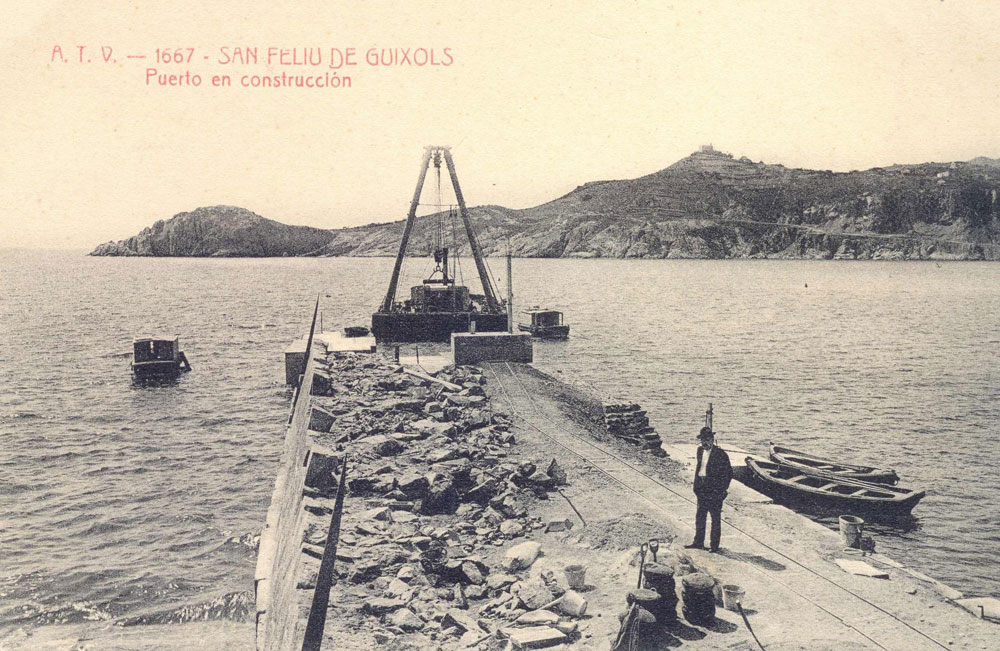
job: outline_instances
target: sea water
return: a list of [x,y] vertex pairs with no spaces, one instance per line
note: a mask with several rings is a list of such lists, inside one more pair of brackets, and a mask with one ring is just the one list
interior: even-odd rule
[[[251,608],[255,545],[273,488],[290,394],[284,383],[283,348],[306,332],[317,296],[326,329],[366,323],[385,291],[393,260],[348,258],[234,259],[91,258],[78,251],[0,251],[0,627],[107,619],[135,623],[245,617]],[[563,311],[572,331],[566,342],[535,342],[537,367],[612,398],[639,401],[666,442],[693,441],[710,401],[722,441],[764,455],[769,440],[821,454],[893,466],[907,486],[929,491],[906,527],[878,529],[879,549],[969,594],[1000,595],[995,551],[1000,547],[1000,424],[1000,263],[953,262],[561,260],[514,260],[514,299],[520,308],[535,304]],[[176,334],[194,370],[165,386],[133,385],[129,365],[134,336]],[[419,281],[424,261],[408,259],[401,288]],[[495,274],[502,277],[503,261],[489,260]]]

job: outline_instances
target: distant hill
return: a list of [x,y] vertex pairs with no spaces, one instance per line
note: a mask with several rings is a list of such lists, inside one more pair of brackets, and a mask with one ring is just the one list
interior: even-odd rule
[[160,220],[133,237],[116,242],[108,242],[97,247],[90,255],[101,256],[129,256],[262,257],[299,256],[312,254],[331,241],[331,231],[303,226],[290,226],[263,217],[243,208],[228,206],[200,207],[192,212],[179,213],[167,221]]
[[971,165],[974,165],[992,167],[1000,167],[1000,159],[996,159],[985,157],[977,157],[967,162]]
[[[509,240],[513,255],[529,257],[910,259],[1000,259],[1000,222],[996,191],[1000,190],[1000,160],[980,158],[967,162],[902,165],[843,173],[791,168],[739,158],[706,147],[664,169],[638,179],[588,182],[562,197],[522,211],[491,205],[470,208],[470,216],[486,255],[503,255]],[[235,228],[230,218],[215,226],[219,211],[240,211],[236,208],[218,207],[184,213],[124,241],[102,245],[92,255],[270,255],[395,256],[405,221],[326,231],[279,224],[245,211],[261,222],[253,227]],[[436,219],[418,218],[408,251],[414,256],[428,253]],[[255,236],[266,238],[256,244],[260,253],[253,253]]]

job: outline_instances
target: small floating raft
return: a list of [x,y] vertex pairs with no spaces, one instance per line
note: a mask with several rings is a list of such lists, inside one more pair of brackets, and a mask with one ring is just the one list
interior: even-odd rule
[[793,467],[746,456],[746,465],[756,479],[778,497],[793,501],[805,501],[838,508],[845,513],[862,512],[885,516],[906,516],[925,495],[925,492],[899,487],[841,478],[832,475],[810,474]]
[[899,477],[893,469],[881,469],[869,466],[846,463],[826,459],[793,449],[771,444],[769,450],[771,460],[776,463],[792,467],[808,474],[821,474],[873,483],[894,485],[898,483]]

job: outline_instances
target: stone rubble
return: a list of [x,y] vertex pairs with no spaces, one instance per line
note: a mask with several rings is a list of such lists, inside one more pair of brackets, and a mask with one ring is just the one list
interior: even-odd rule
[[654,428],[650,426],[647,414],[637,403],[606,403],[603,407],[605,425],[608,432],[612,435],[636,445],[656,456],[667,456],[666,452],[662,447],[662,440]]
[[[573,641],[581,636],[576,620],[554,608],[565,589],[548,574],[529,580],[528,569],[543,550],[531,537],[537,530],[564,531],[574,526],[570,520],[545,523],[530,515],[529,507],[569,481],[556,460],[514,461],[510,454],[515,442],[509,416],[492,409],[482,387],[486,379],[477,367],[446,367],[435,376],[441,383],[412,376],[392,361],[365,354],[335,354],[322,363],[310,433],[314,443],[348,459],[348,486],[330,603],[346,626],[370,629],[376,640],[412,647],[501,649],[508,644],[523,647]],[[325,501],[307,493],[307,518],[303,548],[303,590],[313,589],[333,503],[327,492]],[[322,483],[328,485],[340,463],[327,465]]]

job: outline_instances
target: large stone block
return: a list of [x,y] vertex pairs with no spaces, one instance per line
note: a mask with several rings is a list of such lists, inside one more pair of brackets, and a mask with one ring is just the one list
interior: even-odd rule
[[303,372],[306,364],[306,357],[303,345],[302,350],[285,350],[285,357],[286,385],[297,385],[299,377]]
[[318,406],[312,406],[310,416],[309,429],[315,432],[329,432],[337,417],[328,411]]
[[336,489],[341,456],[327,450],[318,451],[315,447],[311,452],[304,482],[306,486],[324,492]]
[[469,365],[487,361],[504,361],[524,363],[531,363],[533,359],[532,340],[530,335],[526,334],[494,333],[453,333],[451,341],[452,352],[455,365]]

